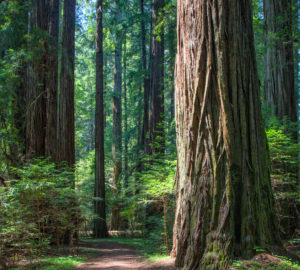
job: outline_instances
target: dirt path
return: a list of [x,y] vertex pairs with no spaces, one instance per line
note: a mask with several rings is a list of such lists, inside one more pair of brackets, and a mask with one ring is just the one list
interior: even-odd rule
[[172,259],[163,260],[155,263],[145,263],[142,258],[134,247],[125,244],[110,242],[100,242],[96,244],[91,242],[91,245],[99,255],[91,259],[87,262],[79,265],[75,268],[78,269],[84,270],[93,269],[120,270],[132,269],[133,270],[171,270],[175,270],[174,263]]

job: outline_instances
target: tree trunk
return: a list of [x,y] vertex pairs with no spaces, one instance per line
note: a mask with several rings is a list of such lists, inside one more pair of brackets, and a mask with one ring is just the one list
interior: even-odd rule
[[48,47],[47,70],[46,99],[46,112],[45,151],[45,156],[50,157],[54,160],[56,160],[57,150],[58,145],[57,138],[57,106],[58,84],[58,47],[59,25],[59,17],[60,5],[58,0],[52,0],[48,1],[49,9],[49,34],[51,39]]
[[154,153],[158,152],[163,153],[164,151],[164,30],[162,26],[159,30],[159,34],[154,33],[159,29],[157,29],[161,20],[161,15],[162,9],[164,5],[164,0],[152,0],[152,26],[151,49],[151,60],[150,89],[151,93],[150,116],[150,136],[151,152]]
[[149,133],[149,100],[150,82],[147,67],[147,62],[146,41],[146,34],[145,19],[144,4],[144,0],[140,0],[141,23],[142,47],[142,59],[143,77],[144,99],[144,108],[143,125],[141,142],[145,153],[149,153],[149,137],[148,139]]
[[293,38],[293,0],[264,0],[265,35],[265,44],[266,48],[265,55],[265,67],[264,90],[264,94],[266,105],[272,110],[272,114],[276,116],[281,120],[286,117],[293,122],[297,122],[297,101],[295,87],[294,57]]
[[32,0],[33,9],[31,15],[30,29],[34,29],[38,28],[44,32],[49,34],[49,37],[45,35],[40,37],[41,47],[41,52],[34,53],[34,57],[28,65],[26,79],[27,88],[26,105],[27,103],[26,124],[26,156],[29,158],[45,156],[56,160],[57,144],[57,100],[58,78],[58,52],[59,14],[59,1],[40,1]]
[[96,198],[101,198],[101,200],[95,200],[95,213],[98,217],[95,219],[94,226],[94,236],[97,238],[102,238],[108,236],[106,221],[106,211],[105,207],[106,203],[105,198],[105,166],[104,143],[104,108],[103,95],[104,91],[103,76],[103,28],[102,24],[103,12],[103,0],[98,0],[96,9],[97,15],[96,50],[96,99],[95,122],[95,190],[94,194]]
[[71,167],[75,164],[75,141],[74,118],[74,68],[75,46],[75,26],[76,0],[64,0],[63,30],[62,35],[62,53],[60,81],[59,112],[59,141],[58,160],[66,162]]
[[128,188],[128,114],[127,91],[127,81],[126,83],[127,76],[126,78],[127,70],[127,66],[126,47],[127,49],[126,42],[126,33],[125,31],[124,40],[124,51],[123,56],[124,54],[123,61],[123,75],[124,95],[124,132],[125,130],[124,139],[124,187],[127,188]]
[[280,243],[274,209],[274,205],[269,172],[269,162],[266,137],[264,131],[260,105],[259,88],[254,49],[251,7],[251,0],[213,1],[199,0],[195,1],[181,0],[178,4],[178,48],[175,78],[176,85],[175,96],[178,160],[176,180],[177,186],[177,200],[173,252],[176,256],[176,266],[186,269],[225,269],[231,262],[231,258],[243,256],[248,257],[254,254],[256,246],[263,248]]
[[[117,230],[121,227],[120,206],[118,202],[120,191],[120,181],[122,169],[122,103],[121,99],[122,95],[122,36],[121,24],[122,14],[119,6],[116,15],[116,22],[117,24],[116,28],[115,53],[114,85],[113,108],[113,119],[112,142],[112,154],[114,166],[113,175],[113,195],[115,202],[112,208],[111,227],[112,230]],[[118,7],[118,1],[116,1]]]
[[[46,77],[47,41],[45,37],[41,42],[40,52],[33,57],[28,66],[27,73],[27,84],[26,105],[27,105],[26,112],[26,157],[31,158],[45,156],[45,144],[46,112],[46,98],[45,87]],[[38,28],[43,31],[48,32],[49,19],[48,14],[48,6],[44,0],[40,1],[32,0],[32,10],[30,20],[30,29],[36,29]]]

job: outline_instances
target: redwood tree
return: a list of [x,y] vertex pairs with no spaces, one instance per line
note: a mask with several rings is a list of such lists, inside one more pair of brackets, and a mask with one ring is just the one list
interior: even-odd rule
[[46,129],[45,133],[46,138],[45,147],[45,155],[51,157],[56,161],[57,149],[57,110],[58,80],[58,47],[59,25],[59,10],[60,12],[59,3],[61,1],[55,0],[48,1],[49,9],[49,29],[48,29],[51,39],[49,43],[48,49],[47,66],[47,74],[46,95]]
[[232,257],[251,256],[255,253],[255,245],[264,248],[280,243],[279,239],[269,172],[268,152],[260,105],[259,88],[254,49],[251,7],[251,0],[210,1],[204,0],[179,0],[178,5],[178,52],[176,62],[175,80],[176,84],[175,95],[178,160],[177,171],[177,201],[173,252],[176,256],[176,265],[185,269],[225,269],[230,263]]
[[149,107],[150,87],[150,83],[149,76],[147,68],[147,60],[146,39],[146,30],[145,17],[144,4],[144,0],[140,0],[141,23],[141,40],[142,56],[143,80],[143,87],[144,93],[143,97],[144,101],[143,127],[142,132],[141,142],[144,149],[144,152],[149,152],[149,145],[148,147],[149,141],[148,137],[149,135]]
[[265,67],[264,90],[265,101],[267,106],[271,109],[273,114],[281,120],[286,117],[293,122],[297,122],[297,103],[295,85],[294,57],[293,38],[293,4],[294,0],[264,0],[265,37],[266,52],[265,53]]
[[[58,48],[59,7],[59,1],[32,0],[32,10],[30,18],[30,28],[33,35],[37,35],[39,39],[39,47],[33,53],[33,58],[28,65],[27,74],[27,90],[26,101],[27,105],[26,122],[26,153],[27,157],[51,156],[54,160],[56,159],[57,141],[57,114],[58,60],[57,52]],[[41,30],[44,31],[42,35],[38,32]]]
[[102,23],[103,13],[103,0],[98,0],[96,8],[97,23],[96,38],[96,97],[95,120],[95,183],[94,192],[95,198],[101,198],[95,201],[95,213],[97,216],[94,223],[94,236],[97,238],[102,238],[108,236],[106,221],[105,196],[105,171],[104,138],[104,108],[103,95],[104,91],[103,76],[103,27]]
[[163,10],[164,0],[152,0],[152,33],[151,37],[150,78],[150,135],[151,151],[152,153],[159,152],[164,152],[164,29],[161,23],[162,17],[161,17]]
[[[294,65],[295,63],[293,42],[294,44],[294,32],[293,34],[295,12],[293,9],[294,0],[264,0],[265,43],[266,48],[264,62],[265,67],[264,80],[264,91],[265,103],[271,111],[272,115],[276,116],[282,124],[285,124],[287,133],[291,134],[295,142],[297,142],[298,132],[296,128],[292,129],[290,123],[298,121],[297,114],[297,98],[295,84],[295,70]],[[277,202],[279,214],[280,227],[284,237],[292,237],[299,223],[298,213],[300,205],[297,202],[297,198],[292,196],[281,196]],[[298,181],[293,181],[293,177],[297,180],[299,167],[297,165],[292,168],[288,168],[283,164],[277,162],[272,164],[274,170],[280,166],[285,175],[285,181],[274,184],[275,190],[289,192],[296,195],[298,187]],[[296,152],[293,159],[297,161],[298,154]],[[286,122],[287,119],[291,122]]]
[[122,18],[122,13],[120,7],[120,2],[116,0],[116,11],[115,18],[116,22],[116,26],[115,53],[114,83],[113,110],[113,119],[112,142],[112,154],[114,166],[113,173],[113,194],[115,202],[112,208],[111,229],[117,230],[121,227],[120,207],[118,203],[119,192],[122,168],[122,98],[122,35],[123,35],[121,22]]
[[76,0],[64,0],[62,43],[62,53],[60,82],[59,111],[59,150],[58,148],[59,161],[65,161],[69,166],[73,166],[75,162],[75,147],[74,112],[74,68],[75,46],[75,26]]

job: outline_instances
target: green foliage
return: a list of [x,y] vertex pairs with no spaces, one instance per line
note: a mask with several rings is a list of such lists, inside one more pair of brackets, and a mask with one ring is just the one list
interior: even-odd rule
[[298,227],[297,214],[300,208],[300,188],[298,180],[299,157],[300,149],[300,145],[295,138],[295,127],[287,121],[283,124],[279,123],[278,120],[273,119],[269,119],[269,127],[267,130],[267,136],[269,144],[271,167],[271,175],[272,183],[275,194],[278,218],[279,218],[279,223],[282,234],[285,238],[296,237]]
[[67,241],[71,244],[74,233],[79,229],[82,220],[78,197],[74,190],[70,188],[73,180],[73,172],[66,167],[57,169],[56,165],[47,160],[39,159],[31,163],[25,164],[23,168],[15,168],[14,173],[17,177],[13,180],[9,181],[8,186],[0,188],[1,213],[0,220],[0,261],[5,265],[24,256],[30,256],[41,255],[42,247],[46,247],[50,242],[59,245]]
[[93,221],[94,217],[95,219],[94,210],[94,202],[96,198],[92,195],[94,192],[94,158],[95,154],[94,151],[91,151],[82,158],[76,163],[75,177],[76,187],[76,191],[79,196],[79,200],[81,209],[81,214],[84,221],[82,225],[83,233],[87,234],[92,231]]
[[86,261],[87,259],[86,257],[78,256],[60,256],[56,257],[44,257],[40,258],[38,262],[30,264],[31,265],[22,266],[16,267],[18,268],[14,268],[11,270],[17,269],[38,270],[70,270],[74,269],[75,266]]
[[273,270],[298,270],[300,269],[300,265],[296,262],[294,262],[289,259],[285,257],[275,256],[275,257],[265,254],[262,258],[256,257],[251,260],[238,260],[234,261],[232,267],[229,269],[234,270],[246,270],[250,269],[255,270],[266,270],[264,269]]
[[139,173],[139,178],[143,184],[143,188],[142,192],[146,202],[146,204],[148,200],[163,200],[163,198],[173,195],[174,189],[173,191],[177,160],[174,158],[174,154],[170,155],[162,155],[161,154],[154,156],[147,156],[143,159],[144,169],[140,175]]

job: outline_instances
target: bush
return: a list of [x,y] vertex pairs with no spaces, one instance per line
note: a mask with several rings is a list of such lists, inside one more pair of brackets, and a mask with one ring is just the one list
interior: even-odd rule
[[1,213],[0,222],[0,260],[2,265],[7,265],[24,256],[31,256],[38,255],[49,243],[59,245],[66,243],[72,244],[73,238],[82,222],[79,200],[75,190],[71,188],[73,180],[73,174],[68,168],[64,167],[57,169],[56,165],[48,160],[39,159],[27,164],[22,169],[14,169],[14,174],[18,176],[18,179],[9,181],[8,186],[0,188],[0,209]]
[[287,129],[285,125],[279,125],[278,123],[267,129],[267,134],[270,152],[272,186],[274,190],[279,223],[281,232],[284,238],[289,238],[296,237],[297,230],[300,205],[298,175],[300,146],[295,137],[295,133],[290,132],[291,129]]

